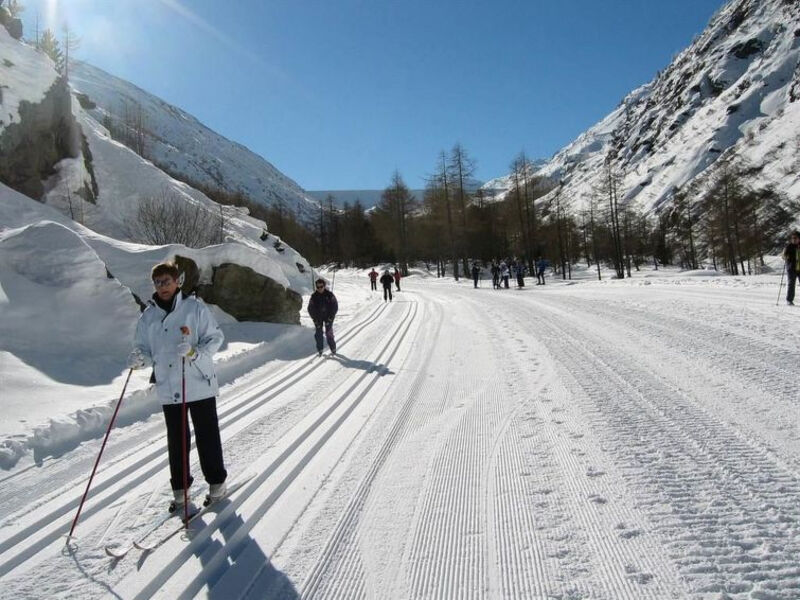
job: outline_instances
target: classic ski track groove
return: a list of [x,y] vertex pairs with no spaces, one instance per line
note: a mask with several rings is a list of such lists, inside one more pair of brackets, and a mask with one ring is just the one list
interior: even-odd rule
[[[519,412],[526,407],[527,401],[517,404],[500,401],[505,397],[494,382],[487,394],[469,400],[469,408],[449,436],[427,479],[440,482],[435,488],[425,487],[413,529],[417,532],[408,545],[410,554],[404,562],[411,566],[411,597],[484,597],[495,592],[488,580],[499,580],[507,591],[519,586],[519,597],[530,598],[529,590],[538,587],[538,593],[543,596],[546,586],[539,561],[486,560],[493,555],[497,544],[503,557],[524,547],[531,528],[518,527],[495,534],[491,533],[494,519],[489,506],[493,479],[501,479],[499,472],[508,469],[508,454],[501,451],[507,433]],[[306,582],[302,596],[312,598],[364,598],[365,583],[358,539],[362,534],[358,513],[364,509],[367,493],[385,456],[381,455],[372,465],[330,539],[322,556]],[[429,384],[426,370],[418,374],[411,388],[411,395],[431,396],[423,392]],[[525,497],[517,493],[502,515],[531,512],[524,510]],[[471,453],[473,461],[461,461],[473,437],[469,432],[476,432],[483,443]],[[441,413],[447,402],[431,412],[417,402],[414,410],[418,420]],[[533,394],[545,384],[543,374],[538,370],[539,377],[530,388]],[[472,307],[471,323],[481,316],[481,307]],[[397,444],[398,440],[391,434],[385,441],[386,446]],[[449,397],[446,387],[429,391]],[[496,352],[491,356],[509,356],[504,343],[503,352]],[[436,522],[436,513],[453,516]],[[478,539],[484,527],[488,530],[485,541]],[[501,337],[489,335],[496,347]],[[477,577],[473,582],[463,583],[471,576]],[[431,350],[423,363],[430,363]],[[503,571],[495,574],[494,563]],[[437,501],[437,495],[450,500]],[[434,552],[434,557],[427,557],[427,552]],[[467,383],[467,389],[478,388]],[[514,458],[519,465],[520,458],[517,454]]]
[[[247,485],[245,490],[220,509],[219,513],[208,526],[204,528],[170,561],[158,567],[158,572],[153,574],[138,592],[125,588],[125,596],[140,599],[152,597],[168,583],[182,564],[244,503],[263,496],[262,486],[283,463],[293,458],[296,464],[290,471],[257,506],[249,511],[250,515],[234,532],[230,532],[225,545],[209,557],[204,557],[202,568],[191,581],[181,580],[181,598],[192,598],[203,589],[209,574],[213,573],[232,555],[236,555],[249,532],[265,515],[269,509],[286,490],[359,404],[380,376],[370,372],[352,376],[343,383],[342,388],[352,379],[356,379],[339,398],[331,402],[324,412],[269,464],[252,466],[259,474],[254,481]],[[375,361],[379,361],[390,349],[396,351],[400,331],[408,332],[414,322],[418,304],[413,302],[390,336],[384,341]],[[301,443],[319,430],[320,438],[303,456],[297,457],[295,452]],[[370,379],[361,393],[354,397],[352,393],[366,379]],[[340,406],[344,406],[342,414],[329,423],[329,419]]]
[[[691,332],[687,331],[686,322],[673,316],[665,316],[658,322],[654,322],[643,312],[627,305],[625,310],[615,306],[598,306],[591,309],[594,314],[606,315],[611,320],[637,334],[646,333],[659,341],[659,347],[668,347],[671,351],[670,359],[672,363],[680,361],[691,367],[692,363],[686,356],[696,357],[693,364],[700,360],[714,366],[706,371],[714,386],[726,384],[725,403],[734,403],[740,407],[754,404],[756,398],[768,398],[773,405],[772,412],[785,414],[798,413],[795,384],[786,371],[774,368],[775,357],[788,352],[783,344],[768,341],[761,336],[754,336],[746,329],[738,332],[716,322],[713,327],[702,322],[692,323]],[[787,468],[791,468],[800,477],[800,458],[781,457]],[[775,448],[767,445],[766,440],[756,440],[749,436],[750,443],[756,443],[765,451],[775,452]],[[578,310],[586,311],[585,303],[576,301],[572,298],[565,302]],[[723,347],[735,347],[738,352],[724,352]],[[759,381],[759,387],[752,387],[751,380]],[[685,369],[680,369],[678,377],[684,377]],[[733,379],[737,382],[735,386],[726,385]],[[713,398],[715,390],[709,388],[709,395]],[[753,418],[763,418],[749,411]],[[671,327],[663,326],[663,322],[672,323]],[[703,331],[704,335],[692,335],[698,331]],[[716,344],[709,343],[705,340],[717,340]],[[733,340],[723,342],[726,336]]]
[[[60,505],[35,518],[35,521],[0,542],[0,558],[13,549],[13,555],[0,564],[0,578],[5,576],[63,538],[69,528],[68,515],[76,509],[82,490],[82,483],[79,479],[73,485],[74,496],[70,501],[64,502],[58,498]],[[132,464],[109,478],[97,482],[83,511],[79,529],[88,530],[92,517],[164,469],[166,465],[165,448],[150,450],[153,440],[149,440],[133,451],[118,459],[117,463],[125,461]],[[290,365],[271,376],[264,382],[235,394],[224,402],[220,415],[220,430],[224,433],[229,426],[243,417],[254,415],[245,408],[256,401],[266,402],[265,398],[259,395],[281,385],[280,391],[272,393],[267,399],[271,399],[290,389],[293,382],[326,364],[312,356],[299,366]],[[376,308],[363,320],[348,327],[341,337],[340,346],[346,346],[347,341],[365,328],[376,322],[388,306],[384,304]],[[135,455],[146,451],[146,456],[140,458]],[[159,440],[164,437],[162,431],[158,436]],[[103,470],[115,464],[108,463]],[[239,400],[243,394],[247,397]]]
[[[336,577],[335,580],[352,581],[352,571],[358,560],[358,550],[355,546],[356,523],[365,504],[375,478],[398,442],[404,435],[420,390],[427,377],[427,371],[420,371],[413,380],[402,409],[397,416],[389,434],[382,445],[369,470],[357,489],[327,543],[318,562],[304,583],[301,593],[302,597],[314,598],[320,589],[325,572],[331,565],[336,557],[343,552],[342,547],[346,545],[348,556],[346,563],[351,570],[343,576]],[[437,323],[433,339],[437,338],[441,328],[441,308],[439,314],[433,317]],[[433,352],[434,346],[430,345],[427,350],[425,364]]]

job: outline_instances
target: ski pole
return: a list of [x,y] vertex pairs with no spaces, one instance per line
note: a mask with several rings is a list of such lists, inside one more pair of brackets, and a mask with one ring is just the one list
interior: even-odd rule
[[[189,525],[188,504],[188,455],[187,446],[188,442],[187,435],[188,424],[186,398],[185,371],[185,356],[182,356],[181,370],[182,400],[182,460],[183,482],[184,504],[184,522],[187,530]],[[191,330],[186,326],[181,326],[181,331],[185,340]]]
[[72,537],[80,515],[98,466],[112,428],[116,418],[129,381],[134,368],[130,368],[128,372],[119,400],[117,402],[106,432],[104,439],[97,457],[85,490],[67,537],[67,545]]
[[785,265],[783,269],[782,267],[782,271],[781,278],[779,288],[778,297],[776,301],[776,306],[778,306],[780,299],[782,287],[784,276],[786,270]]
[[333,292],[335,284],[336,267],[335,269],[334,267],[333,274],[331,289],[331,292]]

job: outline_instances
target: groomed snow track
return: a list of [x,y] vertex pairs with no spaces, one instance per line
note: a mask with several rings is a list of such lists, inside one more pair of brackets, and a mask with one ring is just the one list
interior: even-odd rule
[[579,285],[500,291],[442,282],[408,280],[392,304],[378,303],[342,324],[338,358],[308,358],[234,382],[220,398],[220,420],[229,471],[257,473],[242,490],[202,519],[208,526],[189,538],[177,536],[152,553],[133,552],[117,562],[103,554],[104,544],[131,538],[162,514],[168,496],[162,424],[156,421],[124,433],[103,467],[79,527],[77,546],[67,552],[63,538],[82,488],[83,468],[92,448],[6,477],[0,507],[10,505],[14,487],[30,498],[49,471],[59,486],[38,502],[4,515],[0,535],[0,598],[415,598],[800,599],[800,403],[796,403],[793,342],[783,336],[800,324],[800,316],[776,309],[758,288],[732,290],[710,285]]

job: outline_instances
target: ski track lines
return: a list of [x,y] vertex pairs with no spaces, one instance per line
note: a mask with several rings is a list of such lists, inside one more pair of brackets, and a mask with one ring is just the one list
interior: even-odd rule
[[[506,447],[503,442],[518,413],[545,382],[543,370],[534,369],[532,385],[517,393],[499,375],[498,357],[509,356],[508,348],[498,346],[503,339],[483,320],[483,308],[470,306],[467,314],[457,313],[448,325],[462,330],[463,336],[443,336],[458,348],[443,344],[430,348],[407,396],[405,408],[413,401],[413,413],[401,412],[380,453],[362,481],[304,586],[303,598],[336,598],[497,597],[503,587],[505,597],[532,598],[531,589],[544,598],[544,577],[539,561],[541,550],[527,551],[535,542],[530,524],[532,512],[516,472],[522,461],[519,446]],[[397,505],[416,507],[408,525],[401,562],[391,553],[396,550],[377,538],[386,528],[375,534],[375,525],[396,517],[400,509],[385,505],[386,487]],[[399,473],[408,456],[427,466],[421,491],[410,485],[411,491],[393,489],[377,472]],[[418,445],[417,432],[436,432],[436,444]],[[383,568],[383,572],[366,572],[364,562],[400,566]],[[497,495],[494,486],[509,482],[513,492]],[[448,297],[448,312],[465,309]],[[492,351],[486,354],[485,339],[492,340]],[[437,379],[432,373],[450,373],[449,377]],[[435,422],[447,422],[437,432]],[[518,515],[521,522],[508,528]]]
[[696,398],[676,389],[643,363],[640,345],[649,341],[621,337],[609,323],[597,323],[596,312],[588,318],[576,311],[554,308],[549,299],[534,302],[550,351],[563,367],[564,378],[592,416],[593,427],[603,429],[608,438],[605,444],[638,500],[638,507],[650,515],[651,527],[658,533],[694,598],[713,593],[735,598],[797,599],[800,595],[800,480],[771,454],[746,440],[739,432],[707,412]]
[[441,433],[439,442],[430,449],[434,454],[426,475],[426,484],[417,500],[417,514],[410,532],[410,542],[403,557],[409,597],[451,597],[468,598],[485,597],[490,584],[488,570],[486,544],[487,537],[485,483],[491,449],[494,445],[508,406],[501,402],[496,375],[496,353],[485,354],[481,343],[485,334],[484,324],[471,306],[449,298],[447,326],[458,331],[461,335],[449,335],[456,347],[448,353],[445,371],[450,377],[449,404],[445,406],[441,417],[451,422]]
[[[662,373],[662,378],[671,380],[675,387],[694,388],[696,396],[702,393],[704,402],[719,415],[747,432],[752,443],[779,453],[796,473],[800,472],[800,456],[792,452],[800,435],[800,407],[796,399],[796,377],[794,371],[784,366],[790,362],[785,356],[793,352],[781,338],[783,331],[777,323],[772,330],[754,332],[744,326],[734,329],[720,319],[719,313],[699,314],[701,322],[688,322],[680,316],[660,314],[656,322],[651,313],[631,304],[594,306],[570,298],[561,300],[577,311],[593,313],[614,322],[618,331],[623,329],[641,338],[646,334],[654,339],[648,353],[665,355],[654,364]],[[683,304],[676,312],[680,315],[691,311]],[[698,377],[701,364],[703,375]]]
[[[49,549],[56,554],[61,548],[61,542],[66,533],[83,490],[85,473],[81,473],[80,478],[67,488],[57,491],[32,511],[17,516],[7,517],[6,521],[13,520],[13,526],[7,526],[0,541],[0,577],[6,577],[21,567],[28,569],[42,559]],[[159,449],[152,451],[153,440],[146,441],[129,453],[103,466],[94,484],[76,532],[81,537],[99,519],[105,516],[104,511],[122,500],[127,504],[127,498],[139,486],[145,484],[163,470],[166,465],[166,452],[163,446],[163,432],[159,432]],[[305,361],[299,366],[292,365],[280,371],[265,381],[234,394],[231,398],[221,402],[220,424],[224,439],[231,436],[228,430],[232,424],[246,416],[251,420],[258,417],[256,409],[291,388],[292,384],[326,363],[312,358]],[[377,322],[387,306],[381,305],[360,321],[348,327],[341,337],[340,347],[344,347],[351,338],[371,324]],[[64,503],[63,496],[67,492],[73,497]],[[103,472],[113,473],[107,480],[102,478]]]
[[[319,560],[304,582],[302,593],[303,597],[324,597],[325,592],[342,594],[348,597],[364,597],[364,579],[357,539],[358,523],[372,487],[379,473],[399,441],[404,438],[414,415],[412,411],[420,397],[426,397],[423,393],[424,385],[428,379],[428,371],[420,370],[415,377],[404,400],[402,407],[380,449],[351,499],[326,545]],[[438,312],[430,318],[435,324],[431,339],[437,339],[441,330],[442,318],[440,306]],[[435,345],[429,343],[425,358],[420,362],[424,365],[428,364]],[[324,588],[324,583],[337,582]]]
[[[674,590],[679,588],[674,567],[659,558],[663,551],[660,545],[649,536],[620,536],[620,528],[625,527],[637,532],[642,531],[642,514],[625,498],[622,477],[609,467],[601,449],[602,441],[593,438],[584,414],[576,410],[572,399],[561,383],[563,375],[545,346],[540,320],[542,313],[533,314],[520,296],[501,297],[502,311],[493,306],[487,318],[513,324],[517,341],[534,340],[539,343],[528,349],[528,356],[541,357],[553,370],[537,400],[515,425],[511,432],[524,431],[518,442],[512,437],[507,441],[523,445],[521,462],[525,469],[517,478],[537,485],[527,492],[539,497],[529,521],[537,522],[536,533],[544,539],[537,540],[535,565],[546,579],[538,590],[540,597],[659,598],[677,597]],[[525,370],[524,362],[507,367],[515,375]],[[504,485],[525,485],[507,478]],[[517,591],[509,589],[506,595],[513,596]]]
[[[143,568],[118,584],[115,589],[122,596],[131,598],[170,597],[191,598],[208,588],[208,592],[216,597],[240,597],[250,586],[252,573],[236,569],[235,563],[243,552],[247,565],[254,564],[247,556],[254,553],[261,557],[263,567],[266,555],[251,535],[258,539],[281,522],[288,531],[316,492],[313,488],[322,484],[316,471],[304,479],[305,486],[295,485],[312,462],[318,459],[329,469],[333,467],[367,420],[358,420],[337,444],[335,437],[339,429],[356,420],[350,418],[376,385],[383,380],[382,373],[369,370],[346,378],[326,405],[319,407],[270,452],[251,467],[259,473],[258,478],[221,509],[210,526],[200,532],[188,545],[183,540],[171,540],[159,552],[175,557],[165,563],[145,563]],[[412,301],[372,360],[376,365],[382,360],[390,361],[398,351],[414,322],[419,304]],[[293,519],[282,509],[276,516],[268,513],[285,492],[302,501],[291,502],[297,514]],[[224,543],[212,543],[220,526],[223,530]],[[237,523],[235,528],[224,527],[229,519]],[[196,553],[201,561],[186,560]],[[375,409],[366,406],[368,413]]]
[[[2,499],[2,507],[8,507],[9,513],[21,504],[27,507],[26,514],[31,512],[53,498],[62,496],[65,490],[71,489],[74,485],[74,473],[84,474],[90,471],[100,445],[100,440],[96,439],[82,444],[60,460],[45,459],[42,466],[30,466],[3,479],[4,487],[10,484],[15,486],[15,492]],[[163,423],[156,417],[155,422],[134,424],[143,429],[137,438],[128,437],[119,438],[112,434],[105,452],[102,471],[131,455],[152,444],[151,438],[164,438]],[[262,377],[259,383],[247,389],[243,389],[250,380],[258,377],[258,373],[251,373],[224,387],[217,406],[221,412],[230,401],[235,401],[243,394],[264,389],[265,382]],[[356,323],[349,323],[338,340],[343,344],[352,333],[361,331],[368,324],[375,321],[385,307],[380,305],[371,311],[367,317]],[[271,381],[287,373],[292,374],[299,368],[295,361],[276,373],[268,373],[266,381]],[[49,472],[52,491],[43,496],[41,492],[41,474],[45,471]],[[24,482],[33,478],[31,489],[34,494],[29,498],[24,487]],[[145,443],[134,443],[132,448],[128,448],[132,439],[147,439]],[[306,359],[301,366],[305,366],[312,359]],[[9,521],[7,516],[4,521]]]

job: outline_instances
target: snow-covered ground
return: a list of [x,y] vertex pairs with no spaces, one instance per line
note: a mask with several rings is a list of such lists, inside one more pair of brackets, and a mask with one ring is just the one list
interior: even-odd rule
[[239,492],[201,519],[206,526],[189,537],[176,536],[150,554],[135,549],[119,561],[104,554],[105,545],[123,545],[162,516],[169,495],[163,424],[158,414],[114,429],[72,548],[63,541],[101,440],[93,439],[37,465],[26,458],[0,477],[0,598],[297,598],[752,598],[797,599],[800,595],[800,405],[796,400],[796,308],[776,304],[778,275],[735,278],[659,271],[620,281],[549,281],[547,286],[495,291],[488,285],[417,276],[406,279],[391,305],[369,291],[365,272],[337,273],[335,288],[343,311],[337,321],[339,357],[315,359],[308,324],[239,348],[243,368],[223,386],[218,409],[229,472],[256,474]]

